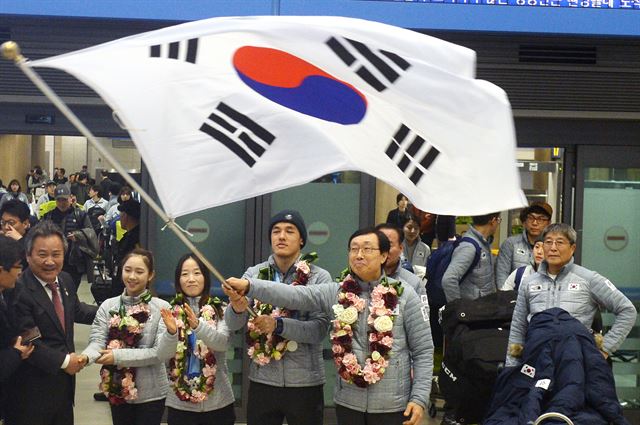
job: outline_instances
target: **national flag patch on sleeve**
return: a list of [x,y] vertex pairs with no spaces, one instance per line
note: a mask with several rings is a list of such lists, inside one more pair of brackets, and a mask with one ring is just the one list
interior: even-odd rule
[[535,377],[535,373],[536,369],[534,367],[527,364],[524,364],[521,369],[521,373],[522,373],[531,378]]

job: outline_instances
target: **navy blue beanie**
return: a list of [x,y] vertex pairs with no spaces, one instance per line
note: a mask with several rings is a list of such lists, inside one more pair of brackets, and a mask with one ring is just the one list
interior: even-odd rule
[[269,235],[270,235],[275,224],[282,222],[290,223],[296,226],[303,240],[302,247],[306,246],[307,238],[307,231],[305,223],[302,217],[299,212],[295,210],[283,210],[277,213],[271,218],[270,222],[269,231]]

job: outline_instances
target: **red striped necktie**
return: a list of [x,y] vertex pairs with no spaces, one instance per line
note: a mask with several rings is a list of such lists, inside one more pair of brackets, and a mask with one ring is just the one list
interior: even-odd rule
[[48,283],[46,286],[52,291],[52,300],[56,314],[61,324],[63,331],[66,332],[65,328],[64,309],[61,298],[59,290],[59,286],[57,282],[52,283]]

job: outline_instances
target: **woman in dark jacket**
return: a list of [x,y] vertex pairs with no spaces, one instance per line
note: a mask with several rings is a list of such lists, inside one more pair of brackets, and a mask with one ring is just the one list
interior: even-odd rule
[[29,357],[34,348],[32,344],[23,344],[22,337],[18,335],[18,324],[14,306],[20,288],[15,288],[16,281],[22,270],[21,260],[23,253],[21,245],[13,239],[0,235],[0,365],[0,421],[4,416],[6,384],[11,376],[19,366],[21,361]]

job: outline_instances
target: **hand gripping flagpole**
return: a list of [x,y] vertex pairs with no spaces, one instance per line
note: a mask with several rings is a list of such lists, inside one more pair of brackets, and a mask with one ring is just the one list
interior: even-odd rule
[[[91,132],[69,108],[64,102],[33,69],[27,65],[28,60],[22,56],[18,44],[12,41],[7,41],[1,45],[2,54],[5,58],[14,62],[18,67],[63,114],[82,135],[86,137],[93,146],[118,172],[124,179],[147,203],[158,215],[163,221],[178,237],[205,265],[223,285],[226,280],[222,275],[202,253],[187,237],[184,230],[170,217],[163,210],[155,201],[128,173],[122,165],[102,146]],[[250,307],[248,312],[253,315],[254,313]]]

